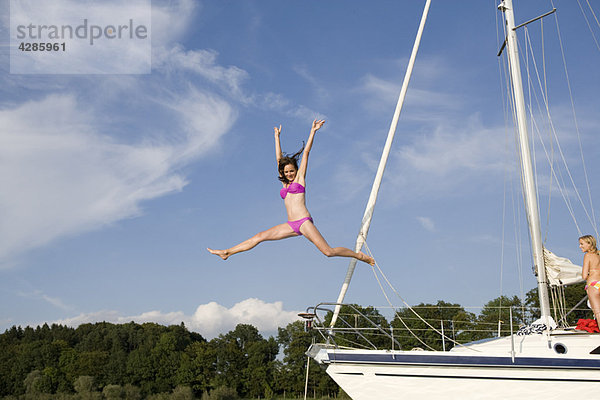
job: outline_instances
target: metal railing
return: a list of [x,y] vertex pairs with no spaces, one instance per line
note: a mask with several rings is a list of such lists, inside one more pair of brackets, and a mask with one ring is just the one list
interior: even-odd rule
[[[320,302],[316,306],[307,308],[305,313],[300,314],[305,320],[306,328],[316,332],[325,344],[338,348],[363,348],[392,350],[406,348],[420,349],[425,347],[434,350],[446,351],[455,346],[461,346],[481,340],[517,334],[521,328],[525,329],[534,321],[537,309],[505,306],[488,308],[496,312],[499,318],[495,320],[488,320],[475,313],[468,312],[461,306],[442,307],[433,305],[427,306],[414,306],[415,310],[438,308],[440,318],[430,316],[433,310],[429,310],[427,321],[420,316],[414,317],[406,310],[386,308],[393,315],[390,321],[375,307],[362,307],[352,304],[329,302]],[[331,317],[336,306],[343,308],[334,327],[330,326]],[[448,311],[447,309],[459,309],[462,313]],[[515,351],[511,338],[511,354]],[[463,321],[457,318],[466,317]]]

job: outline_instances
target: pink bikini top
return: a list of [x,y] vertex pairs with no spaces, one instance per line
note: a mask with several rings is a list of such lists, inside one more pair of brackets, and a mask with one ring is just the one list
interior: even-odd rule
[[302,185],[296,182],[292,182],[288,187],[283,187],[280,191],[280,195],[282,199],[285,199],[288,193],[297,194],[301,193],[305,193],[305,187]]

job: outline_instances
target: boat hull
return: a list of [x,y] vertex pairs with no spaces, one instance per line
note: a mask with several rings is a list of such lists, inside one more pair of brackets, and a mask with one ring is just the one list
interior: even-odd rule
[[385,365],[341,364],[335,363],[327,366],[327,372],[353,400],[410,399],[522,399],[543,394],[545,399],[558,399],[571,398],[575,395],[588,396],[592,393],[600,393],[600,376],[598,370],[570,371],[542,368],[515,368],[509,369],[501,367],[459,367],[435,365],[429,366],[405,365]]
[[[478,345],[468,346],[448,352],[432,351],[344,350],[315,344],[309,351],[309,355],[326,368],[327,372],[353,400],[412,399],[494,399],[511,400],[543,395],[547,399],[562,399],[580,395],[587,397],[594,393],[600,393],[600,354],[589,354],[600,345],[600,335],[572,335],[548,337],[539,335],[517,339],[515,346],[511,346],[511,337],[503,338]],[[557,343],[567,349],[566,353],[556,352]],[[516,348],[515,354],[510,351],[512,347]]]

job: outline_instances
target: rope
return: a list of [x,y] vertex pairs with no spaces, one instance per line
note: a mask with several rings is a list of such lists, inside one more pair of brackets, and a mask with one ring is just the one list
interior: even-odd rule
[[[397,317],[404,326],[418,341],[429,349],[435,351],[432,347],[427,344],[416,335],[406,324],[401,317],[396,311],[396,309],[389,298],[377,274],[376,267],[382,277],[390,288],[407,308],[420,320],[440,336],[448,340],[452,343],[458,346],[463,346],[462,344],[445,335],[420,316],[402,297],[391,283],[383,272],[370,249],[366,240],[363,235],[364,244],[368,253],[376,261],[372,267],[372,270],[385,298]],[[474,351],[480,351],[478,350],[466,347]]]
[[[420,337],[413,332],[404,321],[402,317],[395,311],[395,308],[389,298],[375,270],[375,265],[378,268],[383,277],[387,280],[381,271],[381,270],[376,260],[374,266],[372,266],[372,270],[381,290],[389,305],[394,311],[394,313],[398,319],[414,338],[416,338],[419,342],[430,350],[435,351],[433,348],[420,339]],[[369,254],[375,260],[371,251],[366,241],[364,243]],[[408,304],[399,296],[402,301],[406,306],[412,310]],[[414,313],[419,317],[418,314]]]

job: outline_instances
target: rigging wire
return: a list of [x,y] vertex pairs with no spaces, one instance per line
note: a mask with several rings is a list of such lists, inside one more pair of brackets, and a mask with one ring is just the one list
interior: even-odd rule
[[[510,191],[510,203],[512,211],[514,232],[513,231],[517,272],[519,284],[521,303],[524,304],[525,293],[524,289],[522,243],[522,238],[521,225],[517,222],[521,220],[521,211],[520,202],[516,201],[515,184],[510,173],[510,169],[508,159],[508,154],[513,154],[509,149],[510,142],[509,137],[509,126],[513,127],[514,134],[516,135],[514,115],[513,99],[513,92],[510,83],[509,69],[506,58],[498,57],[498,71],[500,84],[504,119],[505,143],[506,152],[504,192],[504,198],[503,203],[506,204],[507,194],[507,184]],[[504,254],[506,250],[505,226],[506,222],[506,214],[503,207],[502,231],[501,270],[504,263]],[[506,38],[507,34],[505,24],[497,24],[501,17],[497,16],[496,21],[497,40],[500,42],[499,34],[500,30],[499,26],[502,26],[502,38]],[[500,297],[503,293],[503,274],[501,271],[500,282]],[[513,117],[513,123],[509,124],[509,117]],[[515,148],[515,154],[519,154],[518,148]],[[517,140],[513,140],[515,147],[517,146]]]
[[[364,239],[364,244],[368,253],[375,260],[375,264],[372,266],[372,270],[379,285],[389,305],[394,311],[394,313],[404,326],[418,341],[431,350],[436,350],[424,342],[415,334],[412,331],[406,324],[397,312],[385,290],[377,273],[378,272],[390,288],[407,308],[417,317],[431,329],[439,335],[458,346],[463,346],[462,344],[449,337],[441,332],[418,314],[402,297],[391,283],[383,272],[376,260],[365,238]],[[480,351],[478,350],[466,347],[474,351]],[[374,269],[377,268],[377,271]]]
[[[541,135],[540,130],[533,113],[533,106],[529,106],[530,119],[532,124],[532,131],[537,133],[540,142],[550,166],[550,173],[551,179],[556,176],[556,170],[554,167],[554,140],[556,140],[558,149],[566,171],[570,178],[573,187],[577,195],[584,210],[587,214],[586,208],[575,184],[559,141],[549,108],[548,98],[542,95],[542,100],[545,106],[546,114],[549,124],[550,131],[553,133],[554,139],[551,136],[550,143],[552,144],[550,154],[549,154],[544,141]],[[580,235],[581,231],[570,198],[567,194],[566,185],[559,169],[561,175],[561,179],[556,181],[562,182],[558,186],[566,206]],[[526,33],[526,43],[525,48],[529,59],[530,51],[533,64],[533,70],[535,71],[539,87],[541,88],[542,84],[531,42],[530,36]],[[527,72],[527,80],[531,86],[532,80],[530,70],[528,65]],[[552,184],[549,189],[549,197],[551,197],[552,191]],[[548,209],[548,219],[550,211]],[[534,90],[534,94],[538,93]]]
[[[554,167],[554,141],[550,140],[551,155],[550,168],[552,172],[550,175],[550,179],[548,195],[547,215],[546,226],[546,231],[544,241],[546,244],[550,228],[550,222],[553,186],[554,179],[554,175],[553,171]],[[544,21],[543,17],[540,21],[541,36],[542,44],[542,59],[543,73],[544,89],[545,99],[548,99],[548,86],[546,66],[545,38],[544,33]],[[550,114],[548,106],[548,102],[545,102],[547,115]]]
[[[580,0],[577,0],[580,9],[590,32],[598,50],[600,50],[600,45],[596,37],[588,19],[584,10],[580,2]],[[600,26],[600,23],[593,10],[589,2],[589,0],[586,0],[589,8],[596,22],[596,24]]]
[[[506,247],[506,189],[507,181],[509,177],[508,168],[504,168],[503,194],[502,199],[502,232],[500,250],[500,276],[499,280],[500,290],[500,297],[501,299],[504,292],[504,255]],[[505,99],[503,88],[509,85],[503,86],[503,77],[505,78],[504,83],[506,83],[506,74],[502,75],[503,67],[507,68],[502,62],[503,58],[498,56],[498,73],[500,88],[500,94],[502,97],[502,113],[506,121],[508,113],[506,102],[509,95],[508,93]],[[500,14],[496,12],[496,43],[500,43],[500,26],[506,27],[504,24],[500,25],[498,22],[500,19]],[[505,132],[505,139],[504,143],[505,147],[505,157],[507,157],[509,153],[508,148],[508,135],[506,135],[506,128],[508,124],[504,124]],[[506,28],[504,29],[502,40],[506,37]],[[508,166],[507,158],[505,158],[504,166]]]
[[[503,292],[504,253],[505,247],[505,232],[506,210],[506,193],[507,169],[504,170],[503,189],[502,218],[500,259],[500,270],[499,283],[500,297],[502,296]],[[504,92],[502,89],[502,58],[498,56],[498,67],[500,79],[500,92],[502,97],[503,115],[506,115],[506,108],[504,105]],[[496,13],[495,21],[496,25],[496,42],[500,43],[499,31],[500,33],[499,24],[499,13]],[[505,149],[507,146],[507,142],[505,139]],[[505,156],[509,152],[505,151]]]
[[[525,50],[527,62],[526,71],[527,80],[529,92],[529,104],[528,108],[529,112],[531,127],[531,132],[537,132],[547,157],[551,171],[548,192],[548,202],[546,220],[546,227],[544,235],[544,245],[547,241],[550,227],[551,203],[553,189],[554,165],[554,143],[550,137],[550,145],[551,149],[549,157],[547,152],[534,116],[532,103],[534,94],[537,101],[538,109],[538,113],[542,113],[539,106],[539,101],[535,91],[532,91],[533,82],[531,78],[531,72],[529,60],[531,54],[531,58],[541,91],[543,92],[542,96],[544,100],[548,99],[548,89],[546,77],[545,49],[544,40],[543,19],[540,20],[542,48],[543,88],[542,86],[539,75],[528,28],[524,28],[525,44]],[[548,106],[548,102],[544,101],[546,113],[551,126],[552,122]],[[540,196],[538,191],[538,202]],[[535,158],[536,151],[533,152]],[[535,147],[535,140],[533,142]]]
[[[504,170],[503,191],[502,218],[500,260],[500,274],[499,281],[500,297],[503,293],[503,277],[504,261],[505,239],[505,232],[506,210],[506,192],[507,170]],[[498,66],[500,78],[500,92],[502,97],[503,113],[506,116],[506,107],[504,107],[504,93],[502,89],[502,64],[501,62],[502,58],[498,57]],[[496,42],[500,44],[499,30],[499,13],[496,13],[495,24],[496,22]],[[505,148],[508,142],[505,139]],[[508,151],[505,151],[505,154],[508,154]]]
[[[516,183],[511,178],[511,195],[513,215],[513,220],[517,273],[519,280],[521,299],[524,299],[523,257],[523,239],[522,228],[518,221],[522,221],[521,215],[523,203],[516,200],[517,196],[515,188]],[[515,148],[515,153],[519,158],[518,163],[521,163],[517,136],[515,108],[514,103],[514,94],[512,86],[510,83],[510,75],[506,57],[503,64],[504,68],[504,82],[507,94],[505,102],[506,106],[505,111],[505,129],[507,133],[506,137],[508,138],[509,125],[513,127],[513,133],[515,137],[513,141]],[[509,117],[512,117],[512,124],[509,124]],[[522,175],[519,179],[522,185],[523,179]],[[504,29],[506,35],[506,26]],[[534,274],[536,273],[534,267]]]
[[[546,65],[545,45],[544,26],[544,19],[541,19],[540,22],[541,35],[542,47],[542,63],[543,71],[544,93],[544,98],[548,100],[548,87]],[[546,243],[548,236],[550,228],[551,205],[552,201],[553,183],[554,175],[555,174],[551,173],[549,186],[548,197],[546,228],[544,243]],[[550,169],[553,170],[554,166],[554,142],[550,139],[550,152],[551,156],[550,163]],[[545,102],[547,115],[549,115],[548,102]],[[533,55],[533,48],[532,50],[532,57]],[[531,42],[529,42],[529,43],[531,47]]]
[[594,11],[589,2],[589,0],[586,0],[588,6],[595,20],[597,25],[600,27],[600,23],[597,16],[596,15]]
[[[591,190],[583,153],[583,148],[575,114],[574,103],[572,95],[564,53],[562,53],[566,76],[570,94],[571,104],[580,151],[589,200],[589,204],[590,210],[586,205],[575,182],[565,156],[550,112],[548,98],[544,93],[545,81],[543,84],[539,71],[532,45],[530,36],[527,32],[525,49],[529,59],[529,53],[533,64],[532,69],[535,73],[540,90],[551,134],[551,149],[549,153],[541,136],[539,128],[536,124],[531,105],[530,108],[530,117],[537,133],[551,168],[551,178],[555,176],[558,181],[557,170],[553,167],[554,163],[554,142],[556,142],[559,155],[574,192],[579,201],[584,212],[597,234],[597,225],[591,195]],[[558,172],[561,176],[559,189],[579,234],[581,235],[581,230],[575,216],[574,208],[572,204],[566,188],[567,186],[559,168]],[[529,65],[527,71],[528,82],[532,82]],[[538,92],[534,90],[534,95]]]
[[[584,175],[588,191],[589,202],[591,210],[591,218],[592,226],[598,238],[598,230],[594,210],[589,181],[587,170],[583,153],[583,148],[578,124],[575,109],[571,85],[568,72],[565,54],[558,19],[557,12],[554,15],[558,39],[560,46],[564,69],[568,90],[574,122],[580,149],[580,152]],[[553,0],[550,1],[553,5]]]
[[[529,104],[528,107],[530,114],[530,122],[531,126],[530,130],[533,131],[533,127],[534,119],[532,112],[531,101],[532,103],[532,86],[531,81],[529,78],[529,53],[526,50],[525,53],[526,58],[525,61],[527,76],[528,76],[527,83]],[[533,167],[533,172],[534,184],[536,188],[539,188],[539,184],[537,168],[537,153],[535,149],[536,142],[533,139],[531,142],[532,150],[531,154]],[[535,191],[536,198],[536,202],[540,205],[540,196],[539,189]],[[528,37],[529,31],[527,26],[524,26],[524,36]],[[541,231],[541,225],[540,228]]]
[[[546,243],[550,221],[550,210],[553,188],[553,179],[557,180],[559,189],[579,234],[581,235],[581,230],[578,224],[564,177],[561,168],[556,169],[554,142],[556,141],[557,149],[572,187],[587,218],[598,237],[598,231],[591,193],[591,189],[583,151],[583,147],[575,110],[571,85],[557,16],[555,16],[556,25],[565,75],[569,92],[572,113],[580,151],[582,167],[584,171],[585,182],[589,199],[589,210],[586,205],[575,182],[560,143],[555,126],[550,113],[545,54],[543,21],[541,25],[542,55],[542,78],[540,74],[528,29],[525,27],[525,57],[529,94],[529,111],[532,129],[537,134],[550,166],[550,183],[548,195],[548,218],[544,241]],[[549,126],[549,152],[541,135],[541,130],[535,120],[532,102],[535,95],[539,114],[544,115],[539,104],[543,103]],[[554,306],[554,316],[556,320],[562,320],[566,317],[565,312],[566,299],[564,288],[552,288],[551,293]],[[542,101],[537,96],[537,90],[532,91],[533,82],[532,71],[534,71]]]
[[[541,78],[531,43],[531,39],[527,27],[525,27],[525,52],[527,56],[524,60],[527,66],[527,75],[530,100],[529,111],[532,126],[537,129],[532,129],[537,133],[551,168],[550,176],[549,207],[552,193],[552,183],[555,178],[560,183],[558,186],[566,206],[580,235],[581,231],[574,210],[561,169],[555,170],[554,165],[554,141],[556,141],[558,152],[571,186],[589,222],[598,237],[598,231],[591,193],[591,189],[583,152],[583,147],[575,110],[571,86],[558,22],[558,18],[555,13],[555,20],[561,52],[563,64],[570,100],[572,113],[579,146],[581,161],[587,190],[589,209],[584,201],[576,184],[559,141],[549,108],[548,97],[548,89],[546,75],[546,65],[544,48],[542,48],[543,70],[543,79]],[[544,140],[541,138],[539,128],[536,124],[531,104],[531,86],[532,82],[529,64],[529,58],[530,54],[542,97],[546,115],[548,119],[550,131],[554,139],[550,141],[550,152],[546,149]],[[533,92],[537,98],[537,90]],[[537,170],[535,161],[533,166]],[[535,178],[537,182],[537,172]],[[535,157],[535,151],[532,156]]]

